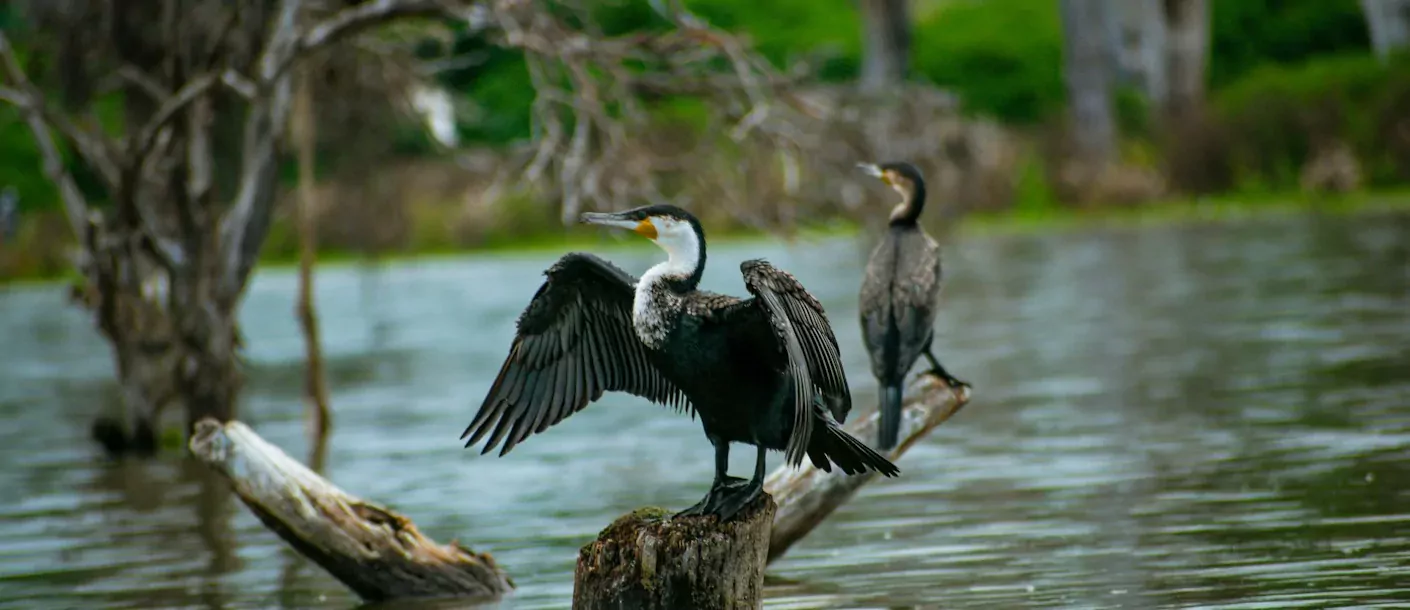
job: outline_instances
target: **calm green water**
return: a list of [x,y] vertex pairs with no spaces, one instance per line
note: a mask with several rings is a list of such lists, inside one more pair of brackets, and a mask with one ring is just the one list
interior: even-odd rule
[[[902,459],[903,478],[872,484],[770,570],[770,607],[1257,607],[1410,606],[1410,213],[1348,217],[1298,216],[1219,224],[1069,231],[1045,235],[955,238],[947,247],[951,279],[938,328],[947,367],[976,386],[975,403]],[[330,269],[318,278],[336,418],[325,474],[348,490],[402,510],[437,540],[457,539],[494,555],[520,586],[505,608],[566,608],[576,549],[618,514],[646,503],[681,508],[698,499],[711,477],[711,451],[696,422],[631,397],[611,396],[501,458],[476,456],[457,442],[507,349],[515,318],[555,255],[402,264],[376,272]],[[93,414],[116,406],[109,355],[86,319],[53,287],[0,291],[0,606],[20,608],[349,608],[358,601],[334,581],[287,550],[199,467],[173,457],[150,463],[107,463],[85,437]],[[243,311],[252,370],[242,414],[262,435],[298,457],[307,451],[301,418],[301,341],[292,313],[294,278],[283,271],[260,274]],[[787,246],[738,246],[713,249],[707,288],[741,293],[737,262],[760,255],[795,273],[823,300],[836,325],[860,411],[875,403],[853,309],[865,250],[848,240]],[[635,249],[610,256],[638,274],[656,254]],[[734,471],[747,472],[752,456],[735,451]]]

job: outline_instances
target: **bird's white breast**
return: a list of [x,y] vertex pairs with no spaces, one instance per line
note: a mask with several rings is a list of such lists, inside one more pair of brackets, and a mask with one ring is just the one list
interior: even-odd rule
[[657,285],[670,270],[664,262],[649,269],[638,281],[634,297],[633,312],[633,325],[638,338],[649,347],[657,348],[662,345],[669,331],[667,318],[661,300],[668,297],[669,290]]

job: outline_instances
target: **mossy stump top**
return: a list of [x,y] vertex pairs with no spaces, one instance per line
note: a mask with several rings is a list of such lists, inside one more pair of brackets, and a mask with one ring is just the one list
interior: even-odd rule
[[668,512],[658,508],[638,509],[619,518],[580,550],[574,580],[573,608],[577,610],[634,609],[752,609],[762,607],[763,579],[776,504],[766,493],[728,522],[720,524],[714,516],[671,518]]

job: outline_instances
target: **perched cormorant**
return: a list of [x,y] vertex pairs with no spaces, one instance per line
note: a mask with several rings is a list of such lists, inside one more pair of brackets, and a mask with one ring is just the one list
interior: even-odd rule
[[[703,500],[679,514],[713,514],[726,521],[762,493],[766,449],[784,450],[788,464],[799,465],[805,453],[817,467],[829,472],[833,463],[849,475],[871,470],[893,477],[900,472],[892,463],[840,428],[852,404],[837,345],[821,304],[791,275],[762,260],[747,260],[739,266],[751,298],[745,299],[698,290],[706,260],[706,243],[698,219],[676,206],[652,205],[617,213],[583,213],[583,222],[631,230],[654,241],[669,257],[636,279],[604,260],[587,253],[567,253],[545,272],[547,278],[518,319],[518,330],[505,362],[474,419],[462,435],[468,447],[489,434],[482,455],[503,441],[501,456],[532,433],[540,433],[610,391],[621,391],[698,414],[715,452],[715,481]],[[730,442],[751,444],[759,450],[752,480],[727,476]]]
[[900,423],[904,377],[918,357],[924,354],[932,366],[930,373],[939,377],[952,387],[967,385],[946,371],[931,351],[936,304],[942,277],[938,244],[917,223],[925,202],[925,185],[919,171],[909,163],[893,162],[882,164],[859,164],[860,168],[881,180],[902,195],[902,200],[892,211],[886,233],[871,255],[860,292],[859,311],[863,338],[871,358],[872,370],[881,388],[880,422],[878,448],[886,451],[897,444]]

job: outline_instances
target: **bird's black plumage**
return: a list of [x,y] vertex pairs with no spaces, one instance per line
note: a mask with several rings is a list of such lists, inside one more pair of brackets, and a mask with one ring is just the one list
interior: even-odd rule
[[[761,492],[765,449],[783,450],[789,463],[797,466],[806,455],[814,465],[829,472],[834,464],[850,475],[873,469],[891,477],[899,473],[894,465],[840,428],[852,406],[837,344],[821,304],[791,275],[761,260],[744,261],[740,267],[749,299],[698,290],[705,260],[704,234],[694,217],[674,206],[651,206],[617,214],[585,216],[591,221],[634,230],[656,240],[672,257],[637,279],[594,255],[579,253],[566,254],[546,272],[546,279],[519,319],[517,334],[499,374],[465,434],[467,447],[488,436],[482,453],[503,442],[501,456],[532,433],[542,432],[610,391],[623,391],[697,414],[716,452],[716,478],[704,500],[685,512],[715,514],[727,519]],[[758,452],[754,478],[747,482],[726,475],[728,451],[730,442],[756,445]]]
[[925,185],[919,171],[909,163],[895,162],[862,166],[900,193],[904,199],[892,211],[886,232],[871,254],[859,295],[859,313],[864,342],[871,358],[872,370],[881,390],[878,448],[889,449],[898,442],[904,380],[906,374],[921,355],[925,355],[932,365],[931,372],[955,387],[966,384],[949,374],[932,354],[933,326],[942,277],[938,245],[917,222],[925,202]]

